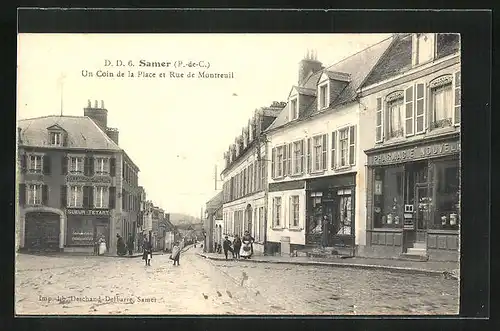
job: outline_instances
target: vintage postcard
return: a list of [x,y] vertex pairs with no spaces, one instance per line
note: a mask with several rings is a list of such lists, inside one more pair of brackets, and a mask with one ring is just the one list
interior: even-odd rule
[[206,315],[457,315],[459,310],[461,69],[460,34],[445,33],[342,34],[18,34],[16,241],[15,276],[15,315]]

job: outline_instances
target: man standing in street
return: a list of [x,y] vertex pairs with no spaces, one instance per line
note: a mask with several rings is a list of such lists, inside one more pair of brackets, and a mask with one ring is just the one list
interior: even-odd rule
[[223,248],[226,261],[228,258],[228,251],[232,253],[233,259],[235,256],[235,255],[234,251],[231,246],[231,242],[228,238],[228,236],[225,236],[225,240],[223,242]]
[[133,234],[129,234],[129,236],[127,242],[127,247],[129,256],[131,256],[133,251],[134,245],[134,239],[132,235]]

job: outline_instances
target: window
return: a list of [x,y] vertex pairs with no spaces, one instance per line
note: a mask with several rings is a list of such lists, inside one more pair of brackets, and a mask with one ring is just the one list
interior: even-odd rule
[[400,137],[404,135],[403,120],[403,99],[402,98],[388,102],[388,138]]
[[40,155],[30,155],[30,163],[29,172],[37,173],[41,173],[42,171],[42,156]]
[[83,157],[71,157],[70,160],[70,172],[73,173],[83,173],[84,169],[83,164]]
[[108,158],[96,158],[96,166],[95,173],[98,174],[108,174],[109,172],[109,162]]
[[[108,206],[109,198],[108,191],[108,187],[104,186],[96,186],[95,189],[94,207],[97,208],[107,208]],[[132,207],[132,202],[131,197],[133,196],[129,196],[129,207]]]
[[300,209],[299,202],[299,196],[291,196],[290,198],[291,210],[290,208],[291,213],[290,218],[290,227],[299,227],[299,213]]
[[328,107],[328,103],[327,86],[328,88],[327,84],[325,84],[319,87],[319,108],[322,109]]
[[69,189],[68,203],[68,207],[76,207],[81,208],[83,205],[83,187],[81,186],[70,186]]
[[279,227],[281,224],[281,197],[274,197],[273,200],[273,226],[275,227]]
[[397,228],[402,227],[403,222],[404,198],[403,192],[404,188],[404,166],[397,166],[395,167],[376,168],[374,172],[375,177],[374,186],[374,228]]
[[276,162],[275,166],[276,168],[276,172],[275,177],[277,177],[278,178],[283,176],[284,150],[284,146],[278,146],[276,150]]
[[293,120],[298,119],[299,115],[298,100],[298,98],[295,98],[290,100],[290,106],[291,120]]
[[340,162],[340,166],[348,166],[349,141],[349,128],[346,128],[339,131],[339,136]]
[[383,115],[382,98],[377,98],[376,101],[377,105],[376,106],[376,142],[382,142],[383,140]]
[[28,195],[27,204],[32,205],[38,205],[42,204],[42,184],[29,184],[28,186],[27,184],[28,191]]
[[450,126],[452,125],[453,112],[452,95],[452,89],[451,84],[445,84],[447,85],[436,87],[431,90],[431,100],[430,107],[431,105],[432,123],[432,128],[438,128]]
[[416,55],[417,56],[416,60],[416,64],[421,64],[430,61],[434,58],[435,47],[434,42],[434,34],[426,33],[418,33],[416,37],[417,46]]
[[319,135],[321,136],[315,136],[313,139],[313,160],[314,158],[313,166],[313,171],[319,171],[323,170],[323,155],[322,155],[324,147],[323,144],[323,135]]
[[454,109],[454,124],[459,126],[461,119],[461,74],[460,72],[456,72],[454,78]]
[[50,135],[50,139],[51,145],[56,146],[62,146],[62,133],[58,132],[51,132]]
[[459,161],[458,159],[435,162],[434,167],[434,182],[435,184],[434,191],[435,206],[433,222],[429,224],[429,228],[438,229],[449,229],[453,230],[458,229],[460,216],[459,196],[460,192],[459,183],[460,178]]
[[336,193],[340,196],[339,203],[339,207],[340,217],[339,222],[341,223],[336,226],[337,230],[337,235],[351,235],[352,205],[352,191],[349,189],[343,189],[345,190],[340,190]]
[[416,101],[415,114],[415,131],[417,134],[425,132],[426,117],[425,104],[425,85],[422,83],[418,83],[416,86],[416,93],[415,97]]
[[292,155],[293,161],[293,169],[292,174],[299,174],[303,172],[302,167],[303,147],[303,140],[296,142],[293,143],[293,157]]

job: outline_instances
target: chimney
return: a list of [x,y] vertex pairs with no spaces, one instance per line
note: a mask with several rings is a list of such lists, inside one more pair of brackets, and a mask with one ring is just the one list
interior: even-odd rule
[[[98,102],[99,101],[95,100],[95,105],[92,109],[90,100],[88,100],[88,105],[84,110],[84,116],[86,116],[90,118],[105,132],[107,132],[107,110],[103,108],[99,108],[98,106]],[[102,104],[103,106],[103,101]]]
[[307,53],[304,59],[299,62],[299,70],[298,85],[301,86],[305,83],[305,81],[311,73],[317,72],[323,69],[322,63],[317,60],[317,55],[316,51],[312,50],[307,50]]
[[106,133],[110,139],[118,145],[119,145],[119,130],[115,128],[107,128],[106,131]]
[[104,109],[104,102],[105,101],[101,100],[101,109]]
[[88,104],[87,108],[91,108],[91,101],[92,100],[88,99]]

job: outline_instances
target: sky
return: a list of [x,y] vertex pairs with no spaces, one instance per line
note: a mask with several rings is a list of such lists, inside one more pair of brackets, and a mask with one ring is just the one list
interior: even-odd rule
[[[297,84],[299,62],[310,49],[314,49],[324,66],[329,66],[390,36],[388,34],[125,34],[18,34],[18,86],[17,118],[21,119],[60,114],[62,109],[63,115],[82,116],[88,101],[103,100],[108,113],[108,126],[119,128],[119,145],[140,168],[139,184],[145,188],[148,199],[168,212],[183,213],[198,217],[206,202],[218,192],[215,188],[215,165],[219,173],[224,169],[223,154],[248,122],[257,107],[269,106],[273,101],[286,101],[292,86]],[[218,73],[234,72],[234,79],[205,79],[197,77],[199,71]],[[140,60],[151,62],[170,62],[172,67],[139,67]],[[178,61],[186,63],[210,64],[210,68],[173,67]],[[115,64],[120,60],[126,65],[131,60],[135,67],[105,66],[106,59]],[[97,77],[98,70],[113,73],[115,77]],[[139,71],[155,73],[155,77],[136,77]],[[184,77],[169,77],[169,72],[184,73]],[[117,71],[122,71],[125,77],[117,77]],[[217,182],[217,190],[222,189],[222,182]],[[186,77],[192,71],[196,77]],[[159,77],[159,73],[166,73],[167,77]],[[128,78],[128,71],[136,75]]]

